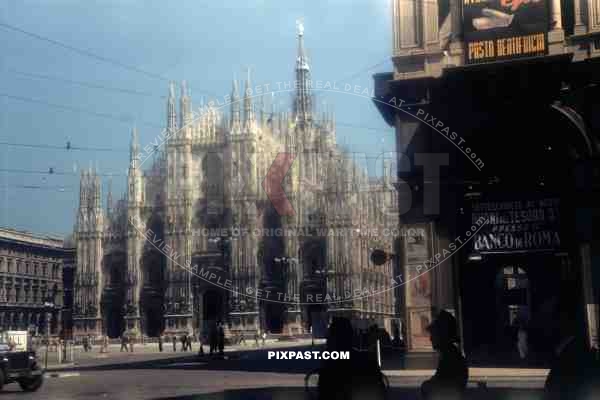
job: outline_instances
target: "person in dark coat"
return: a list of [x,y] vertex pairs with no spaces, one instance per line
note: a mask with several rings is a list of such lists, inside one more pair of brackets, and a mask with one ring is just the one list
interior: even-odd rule
[[225,336],[223,324],[219,324],[218,331],[218,344],[219,354],[222,355],[224,354]]
[[177,339],[175,334],[173,334],[172,338],[172,342],[173,352],[176,352]]
[[216,326],[211,324],[209,332],[209,354],[211,355],[217,351],[217,339],[218,341],[217,334],[217,330]]
[[573,316],[578,305],[571,298],[563,299],[562,304],[556,304],[555,309],[558,314],[553,331],[559,333],[555,340],[554,359],[551,365],[551,369],[547,377],[544,388],[544,400],[557,400],[561,399],[580,400],[600,399],[600,367],[598,361],[588,345],[583,333],[577,330],[578,326]]
[[348,319],[335,317],[329,328],[326,347],[328,351],[349,352],[350,359],[324,360],[319,371],[318,392],[319,399],[328,400],[342,400],[385,399],[387,388],[383,375],[377,361],[377,357],[368,352],[360,352],[355,350],[352,345],[353,339],[352,325]]
[[182,352],[187,351],[187,336],[186,334],[182,334],[180,338],[181,346],[181,350]]
[[158,338],[158,344],[159,352],[163,352],[163,342],[162,335],[159,335]]
[[123,351],[127,352],[128,348],[128,339],[126,334],[124,332],[121,336],[121,346],[120,351],[123,352]]
[[423,383],[421,387],[421,392],[423,400],[428,400],[447,399],[451,400],[463,398],[468,379],[468,369],[466,360],[458,346],[459,339],[456,319],[449,312],[442,310],[432,324],[427,327],[433,347],[439,354],[439,360],[437,369],[433,377]]

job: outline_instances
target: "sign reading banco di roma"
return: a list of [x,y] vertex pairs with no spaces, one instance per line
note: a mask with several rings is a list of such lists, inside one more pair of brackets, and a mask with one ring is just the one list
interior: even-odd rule
[[556,198],[540,198],[533,200],[493,201],[477,201],[472,204],[471,215],[472,222],[482,218],[489,222],[476,234],[472,241],[473,250],[482,253],[490,252],[509,253],[516,251],[523,251],[560,250],[563,246],[560,233],[560,200]]
[[542,56],[547,54],[547,36],[549,16],[548,0],[463,0],[463,23],[466,64],[482,63],[505,60],[516,58]]

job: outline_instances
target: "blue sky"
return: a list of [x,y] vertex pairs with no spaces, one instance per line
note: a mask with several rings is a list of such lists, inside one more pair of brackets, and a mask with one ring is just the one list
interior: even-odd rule
[[[337,81],[350,77],[349,84],[372,88],[372,73],[391,70],[391,21],[389,0],[328,0],[286,1],[278,0],[172,1],[156,0],[72,1],[66,0],[10,1],[0,2],[0,22],[172,80],[188,80],[194,103],[198,107],[203,92],[223,96],[229,93],[234,74],[241,78],[249,66],[254,84],[293,80],[296,50],[295,21],[300,17],[304,18],[306,46],[310,57],[314,80]],[[15,147],[0,144],[0,226],[45,233],[67,234],[72,230],[78,199],[79,169],[95,165],[103,174],[114,173],[113,190],[117,199],[125,189],[130,131],[135,119],[142,145],[153,140],[165,123],[165,97],[169,82],[89,57],[0,26],[0,40],[3,44],[0,61],[0,142],[64,146],[69,140],[73,146],[115,149],[111,151],[84,152],[71,150]],[[336,113],[338,141],[355,151],[367,152],[374,156],[383,151],[393,151],[393,131],[383,122],[371,101],[354,96],[329,93],[318,95],[317,105],[332,104]],[[5,170],[45,171],[49,168],[74,175],[42,175]],[[64,80],[117,89],[97,89],[69,83]],[[289,106],[289,93],[277,100]],[[103,187],[105,195],[108,181],[104,178]],[[31,75],[49,76],[45,80]],[[383,63],[372,69],[367,67]]]

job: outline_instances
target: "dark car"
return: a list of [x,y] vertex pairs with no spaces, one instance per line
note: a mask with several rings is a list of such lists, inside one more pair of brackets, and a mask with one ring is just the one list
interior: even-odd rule
[[12,351],[9,345],[4,343],[0,343],[0,391],[4,384],[15,382],[19,384],[22,389],[26,391],[35,391],[40,388],[43,382],[43,370],[37,360],[35,352],[31,351]]

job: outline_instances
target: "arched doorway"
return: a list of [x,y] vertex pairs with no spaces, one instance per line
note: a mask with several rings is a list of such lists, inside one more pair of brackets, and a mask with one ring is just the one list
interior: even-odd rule
[[[142,293],[140,301],[142,321],[142,329],[147,336],[154,337],[159,336],[164,329],[164,294],[166,286],[165,276],[166,264],[166,258],[164,254],[146,241],[146,243],[141,263],[143,282]],[[156,237],[152,240],[163,244],[164,236],[164,225],[159,217],[154,217],[149,224],[150,228]]]
[[265,302],[264,306],[265,312],[265,329],[270,333],[282,333],[285,321],[285,308],[284,304],[272,302]]
[[215,324],[224,320],[224,296],[222,291],[217,289],[209,289],[204,292],[202,299],[202,303],[203,307],[202,312],[202,329],[203,335],[207,336],[210,328],[215,326]]
[[108,274],[107,285],[104,290],[102,301],[102,310],[104,330],[110,338],[116,338],[120,337],[125,328],[125,322],[124,318],[125,314],[124,306],[125,298],[125,287],[124,282],[125,272],[127,267],[125,254],[120,252],[109,255],[105,257],[106,273]]

